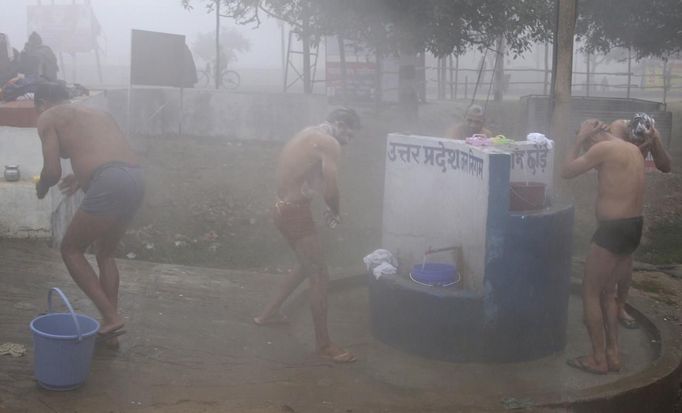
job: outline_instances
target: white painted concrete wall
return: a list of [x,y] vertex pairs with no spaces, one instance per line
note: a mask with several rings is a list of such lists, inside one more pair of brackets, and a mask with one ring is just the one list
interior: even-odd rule
[[[464,287],[476,291],[482,291],[487,259],[500,252],[495,250],[504,240],[503,228],[495,227],[503,224],[508,214],[509,197],[502,197],[503,205],[489,205],[491,191],[508,194],[508,185],[491,176],[491,170],[504,171],[509,170],[508,181],[529,181],[545,183],[551,191],[554,162],[554,150],[531,142],[519,142],[501,147],[474,147],[461,141],[412,135],[390,134],[387,139],[382,238],[382,247],[390,250],[397,256],[402,272],[409,272],[413,265],[421,263],[426,250],[454,246],[461,246],[461,256],[457,257],[450,253],[441,253],[428,256],[429,261],[456,263],[464,273]],[[489,212],[490,207],[496,209],[493,216]],[[487,222],[495,216],[495,224]]]
[[[5,165],[14,164],[20,165],[20,170],[22,175],[22,179],[31,180],[33,175],[39,175],[43,164],[41,143],[36,128],[19,128],[2,126],[0,129],[0,177],[4,171]],[[5,180],[1,176],[0,180]]]
[[[49,238],[51,234],[50,227],[50,218],[52,210],[52,194],[48,195],[43,201],[37,199],[32,177],[40,174],[43,164],[41,143],[36,128],[0,127],[0,237],[17,238]],[[3,175],[5,165],[16,164],[20,166],[21,178],[20,182],[5,182]]]
[[[457,245],[462,248],[463,262],[457,262],[459,267],[468,269],[465,279],[465,287],[476,289],[481,288],[485,267],[485,243],[489,185],[489,154],[477,148],[449,139],[393,134],[388,136],[385,182],[382,245],[396,255],[403,271],[409,271],[414,264],[422,262],[424,252],[431,247],[435,249]],[[453,262],[453,254],[440,253],[429,257],[430,261]]]
[[35,186],[31,180],[24,180],[17,182],[6,182],[0,178],[0,237],[19,238],[49,238],[51,233],[50,228],[50,219],[52,208],[52,202],[49,196],[42,200],[36,198]]

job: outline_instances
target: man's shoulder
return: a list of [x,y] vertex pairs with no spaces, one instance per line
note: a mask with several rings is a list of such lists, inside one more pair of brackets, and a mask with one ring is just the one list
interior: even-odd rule
[[631,154],[640,154],[639,148],[635,145],[624,140],[618,139],[611,139],[611,140],[600,142],[594,145],[593,147],[596,153],[604,158],[609,158],[614,160],[629,156]]
[[310,126],[300,131],[296,138],[310,142],[318,144],[327,145],[338,145],[338,141],[327,131],[319,127],[315,126]]
[[37,124],[38,128],[39,128],[51,125],[56,122],[59,118],[61,112],[59,107],[53,107],[46,110],[39,115],[37,119]]

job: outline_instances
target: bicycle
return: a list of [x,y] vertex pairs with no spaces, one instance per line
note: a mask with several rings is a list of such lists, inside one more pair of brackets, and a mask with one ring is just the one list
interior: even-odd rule
[[[236,90],[240,85],[240,76],[238,72],[222,67],[219,82],[219,88],[223,88],[229,90]],[[204,69],[199,71],[197,74],[199,84],[203,87],[208,88],[215,84],[215,77],[213,69],[210,63],[207,63]]]

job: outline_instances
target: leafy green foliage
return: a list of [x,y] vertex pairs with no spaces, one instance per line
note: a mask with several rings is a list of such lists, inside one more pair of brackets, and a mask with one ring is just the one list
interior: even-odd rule
[[577,31],[579,36],[585,41],[587,50],[592,51],[607,52],[614,47],[631,47],[638,58],[650,56],[657,57],[666,57],[682,50],[682,0],[651,0],[644,2],[637,0],[581,0],[579,4],[580,17],[578,21]]
[[[470,47],[484,48],[493,46],[496,38],[501,35],[506,37],[508,48],[518,55],[528,49],[534,41],[546,40],[551,37],[551,26],[552,0],[419,0],[221,0],[221,14],[234,18],[239,24],[259,24],[262,15],[268,15],[286,22],[299,31],[318,39],[322,36],[339,34],[348,39],[360,40],[384,54],[395,53],[405,47],[416,49],[424,48],[438,56],[454,53],[460,54]],[[214,10],[215,1],[203,0],[208,11]],[[182,4],[188,8],[192,7],[192,0],[182,0]]]
[[[517,56],[529,49],[534,42],[551,40],[554,29],[555,0],[266,0],[221,0],[221,14],[234,18],[240,24],[259,24],[262,15],[268,15],[286,22],[299,32],[318,40],[322,36],[339,34],[346,38],[361,41],[383,54],[394,53],[405,47],[428,50],[435,55],[461,54],[471,47],[481,49],[492,48],[498,36],[504,36],[508,50]],[[577,35],[584,40],[588,51],[607,52],[614,47],[632,47],[638,58],[649,56],[664,57],[682,50],[682,0],[579,0]],[[201,3],[211,12],[215,7],[215,0],[181,0],[184,7],[191,8],[194,3]]]

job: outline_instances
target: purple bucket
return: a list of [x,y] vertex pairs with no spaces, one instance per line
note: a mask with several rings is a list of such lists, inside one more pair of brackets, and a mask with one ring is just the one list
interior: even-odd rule
[[[34,352],[34,375],[40,386],[48,390],[63,391],[76,389],[84,383],[89,373],[97,333],[100,326],[98,321],[85,315],[75,313],[67,298],[59,288],[51,288],[48,294],[48,314],[42,315],[32,320],[30,326],[33,334]],[[57,292],[71,312],[65,313],[53,313],[51,299],[53,292]]]

